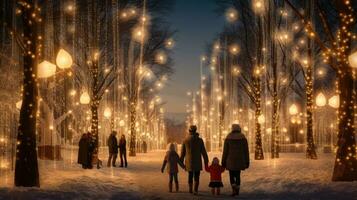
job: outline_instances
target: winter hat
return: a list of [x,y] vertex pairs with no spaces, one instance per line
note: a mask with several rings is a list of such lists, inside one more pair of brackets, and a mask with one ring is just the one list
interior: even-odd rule
[[195,133],[197,130],[197,126],[195,125],[191,125],[189,131],[191,133]]
[[239,124],[232,124],[232,131],[239,132],[241,132],[241,128]]
[[212,165],[219,165],[219,159],[216,157],[214,157],[212,161]]

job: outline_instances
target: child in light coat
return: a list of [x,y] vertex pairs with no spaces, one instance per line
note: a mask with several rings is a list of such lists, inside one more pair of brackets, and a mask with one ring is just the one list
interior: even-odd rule
[[180,160],[178,155],[175,149],[175,145],[172,143],[171,142],[169,149],[166,154],[165,156],[161,170],[162,174],[163,173],[166,166],[166,170],[169,175],[169,192],[172,192],[173,180],[175,181],[176,191],[177,192],[179,191],[178,174],[178,165],[180,165],[184,170],[185,168],[185,166],[181,160]]

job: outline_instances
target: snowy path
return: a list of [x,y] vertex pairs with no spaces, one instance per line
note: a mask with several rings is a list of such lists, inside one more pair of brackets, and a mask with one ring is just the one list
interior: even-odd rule
[[[77,199],[177,199],[234,199],[229,196],[230,192],[228,181],[228,174],[226,171],[223,176],[225,186],[220,197],[211,198],[208,186],[209,175],[202,172],[200,189],[201,194],[196,197],[186,193],[187,189],[187,176],[185,172],[180,171],[179,176],[181,192],[171,194],[167,192],[167,175],[160,172],[161,163],[164,154],[163,150],[146,154],[140,154],[135,158],[129,158],[129,168],[125,169],[121,168],[103,168],[99,170],[84,170],[74,163],[71,165],[69,160],[62,162],[40,161],[41,184],[41,189],[11,188],[12,182],[12,174],[1,175],[0,184],[0,199]],[[242,180],[241,199],[340,199],[357,199],[357,182],[349,183],[332,183],[330,179],[333,163],[333,156],[329,154],[321,154],[319,160],[315,161],[305,160],[303,154],[283,154],[279,160],[252,161],[251,168],[243,173]],[[105,164],[105,155],[101,156]],[[214,154],[210,154],[211,159]]]

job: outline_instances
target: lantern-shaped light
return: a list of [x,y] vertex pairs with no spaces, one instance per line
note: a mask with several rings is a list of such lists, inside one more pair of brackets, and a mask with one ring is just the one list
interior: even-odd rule
[[112,113],[110,108],[108,106],[106,109],[105,107],[104,113],[104,117],[108,119],[112,116]]
[[64,49],[60,49],[60,50],[57,55],[56,59],[56,63],[57,65],[60,69],[64,69],[71,68],[72,64],[73,64],[73,60],[71,55],[66,51]]
[[328,100],[328,104],[333,108],[338,108],[340,104],[340,102],[339,95],[335,95],[333,96]]
[[348,58],[349,63],[352,68],[357,68],[357,51],[355,51],[355,52],[351,54]]
[[264,115],[261,114],[258,118],[258,122],[259,124],[263,124],[265,122],[265,118]]
[[316,98],[316,105],[320,107],[322,107],[326,105],[326,98],[324,94],[323,93],[319,93]]
[[47,78],[53,76],[56,72],[56,65],[53,64],[47,61],[45,61],[41,62],[38,66],[37,73],[37,77],[40,78]]
[[289,111],[290,115],[294,115],[298,114],[299,110],[298,112],[298,107],[294,104],[293,104],[289,107]]
[[88,93],[89,92],[83,92],[80,97],[80,103],[83,104],[89,104],[90,102],[90,97]]
[[18,101],[16,104],[16,108],[20,110],[22,106],[22,100]]

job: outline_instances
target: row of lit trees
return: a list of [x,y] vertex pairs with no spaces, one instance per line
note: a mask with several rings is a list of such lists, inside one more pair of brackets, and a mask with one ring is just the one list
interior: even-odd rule
[[[329,104],[334,108],[338,108],[338,136],[336,161],[333,180],[337,181],[356,180],[356,148],[354,130],[355,89],[354,84],[355,79],[356,53],[352,52],[357,34],[353,31],[356,27],[354,10],[357,6],[350,1],[332,1],[327,6],[318,1],[293,2],[286,0],[277,0],[263,1],[259,0],[245,1],[216,0],[218,5],[232,25],[226,29],[208,51],[211,58],[207,64],[211,66],[212,72],[208,79],[210,83],[209,90],[203,91],[201,82],[201,102],[196,98],[192,110],[193,119],[200,119],[200,126],[209,126],[212,131],[219,132],[218,140],[221,140],[222,129],[226,129],[224,124],[236,121],[223,109],[227,106],[235,105],[236,98],[231,97],[232,91],[237,90],[252,101],[251,106],[255,108],[255,159],[263,159],[261,125],[266,122],[265,117],[270,110],[271,115],[270,119],[271,127],[270,149],[272,158],[278,158],[279,154],[281,138],[281,121],[280,116],[282,105],[288,106],[285,101],[289,99],[294,100],[294,86],[297,81],[305,95],[305,105],[300,105],[306,108],[306,158],[317,159],[314,137],[314,127],[313,116],[316,106],[324,106],[327,102],[326,97],[321,93],[317,95],[315,104],[314,85],[315,73],[314,66],[318,65],[326,67],[330,66],[336,70],[336,94],[329,99]],[[288,108],[289,113],[292,117],[301,112],[294,101]],[[328,6],[334,7],[339,18],[335,19],[327,10]],[[212,115],[216,115],[216,121],[212,120],[207,125],[203,122]],[[262,101],[268,105],[268,95],[271,108],[262,108]],[[236,88],[230,85],[230,80],[234,80],[234,84],[238,84]],[[212,126],[219,120],[218,127],[212,130]],[[234,49],[240,50],[237,57]],[[197,105],[200,105],[201,112],[197,111]],[[238,43],[241,48],[236,48]],[[321,72],[316,71],[316,76]]]
[[[22,50],[24,75],[22,91],[22,100],[16,104],[20,109],[19,132],[18,132],[16,157],[15,186],[40,186],[37,160],[36,141],[36,124],[38,113],[38,102],[41,100],[38,95],[38,79],[49,78],[57,74],[57,67],[64,70],[72,68],[68,74],[74,77],[73,87],[68,94],[74,97],[81,90],[79,100],[75,105],[82,104],[86,105],[90,104],[91,115],[91,131],[94,144],[98,145],[99,114],[98,109],[103,96],[113,97],[112,105],[118,105],[111,109],[105,108],[103,114],[114,122],[115,116],[131,114],[130,126],[131,138],[130,143],[132,155],[135,155],[136,131],[139,130],[135,119],[137,109],[141,112],[149,112],[147,121],[154,118],[153,122],[160,124],[151,131],[159,131],[163,135],[162,110],[159,103],[160,98],[155,95],[158,91],[152,87],[161,88],[170,73],[170,58],[167,52],[173,46],[172,33],[168,26],[160,26],[162,9],[167,8],[170,2],[152,1],[148,6],[143,0],[129,3],[113,0],[111,4],[91,0],[85,1],[75,1],[66,8],[66,12],[73,12],[74,18],[74,28],[70,29],[78,39],[74,44],[73,50],[79,50],[72,59],[68,49],[59,49],[55,64],[43,59],[44,37],[40,31],[44,21],[41,16],[46,11],[36,1],[32,0],[16,1],[16,13],[21,21],[18,27],[12,27],[10,22],[6,25]],[[116,51],[112,51],[106,39],[103,43],[99,36],[103,33],[109,41],[115,40]],[[146,101],[155,102],[152,109],[143,109],[136,103]],[[137,81],[143,75],[156,77],[150,81]],[[113,28],[109,28],[102,23],[109,21],[113,22]],[[139,92],[152,94],[141,97],[137,96]],[[115,66],[108,66],[115,57]],[[75,111],[83,112],[87,109],[76,109]],[[151,21],[148,12],[152,10]],[[119,126],[122,126],[124,121],[120,120]],[[103,22],[103,12],[106,16]],[[156,137],[156,141],[163,138]],[[149,129],[143,126],[142,130]],[[145,22],[145,27],[140,25]],[[110,16],[115,20],[109,20]],[[77,30],[76,24],[80,25]],[[134,93],[136,97],[132,99]],[[71,114],[75,110],[70,110]]]

